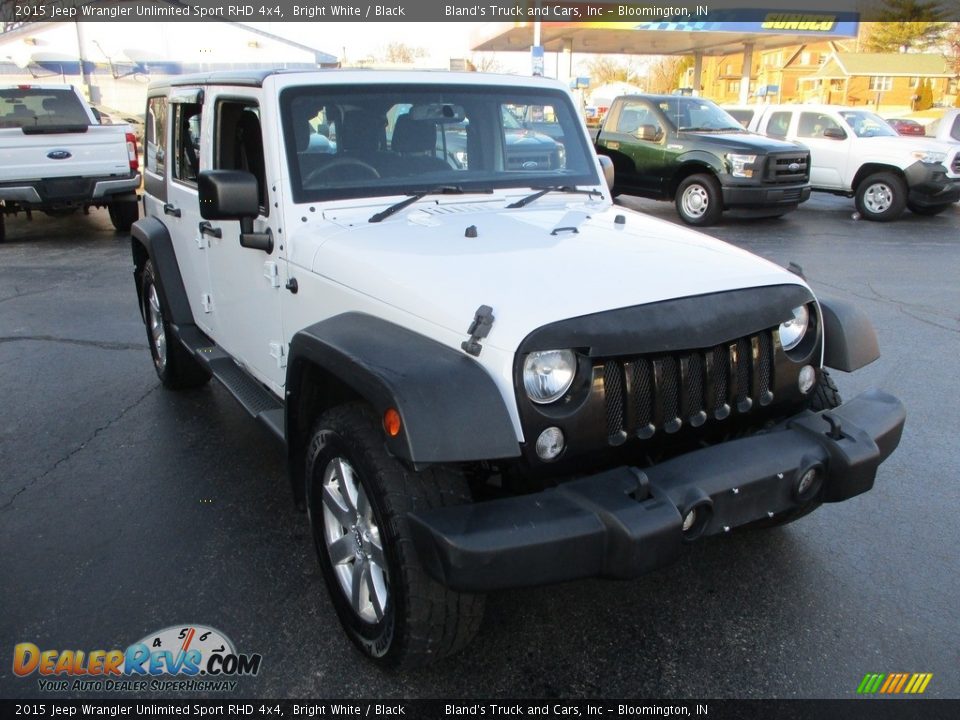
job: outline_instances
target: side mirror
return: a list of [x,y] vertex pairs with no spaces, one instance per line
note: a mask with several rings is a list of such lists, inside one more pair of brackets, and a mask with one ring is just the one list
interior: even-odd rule
[[272,233],[253,233],[253,221],[260,213],[259,189],[256,177],[251,173],[245,171],[223,170],[202,170],[198,176],[198,190],[200,213],[205,220],[238,220],[240,224],[240,242],[241,246],[272,253],[273,247]]
[[657,127],[653,125],[640,125],[636,131],[636,137],[641,140],[646,141],[658,141],[660,133]]
[[613,162],[610,157],[603,155],[598,155],[598,157],[605,181],[608,188],[612,193],[614,183],[615,175]]
[[831,139],[841,140],[846,139],[847,135],[845,131],[841,128],[837,127],[826,128],[823,132],[823,137]]

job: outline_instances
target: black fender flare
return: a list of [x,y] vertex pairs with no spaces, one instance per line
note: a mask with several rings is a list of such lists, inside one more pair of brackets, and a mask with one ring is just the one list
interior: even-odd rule
[[[400,413],[402,424],[398,437],[384,437],[390,452],[415,467],[435,463],[488,460],[520,456],[520,449],[514,427],[500,391],[486,370],[471,357],[415,332],[367,314],[351,312],[329,318],[295,333],[290,345],[287,368],[285,423],[293,480],[297,482],[298,456],[312,428],[303,426],[314,421],[299,410],[305,364],[321,369],[324,377],[348,387],[357,396],[370,403],[379,416],[392,407]],[[295,498],[301,494],[294,486]]]
[[880,357],[879,344],[876,332],[867,314],[852,303],[834,298],[818,298],[823,322],[824,344],[824,365],[845,372],[852,372],[871,363]]
[[131,245],[135,267],[134,271],[141,310],[143,306],[139,278],[142,268],[138,255],[138,245],[153,262],[157,278],[157,286],[170,316],[168,320],[175,326],[194,324],[194,320],[170,235],[164,224],[152,216],[136,221],[131,228]]

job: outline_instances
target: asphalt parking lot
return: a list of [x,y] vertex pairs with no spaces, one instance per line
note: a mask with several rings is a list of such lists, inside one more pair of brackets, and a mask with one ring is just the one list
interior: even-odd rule
[[[873,385],[899,396],[908,408],[901,448],[882,466],[874,490],[844,503],[831,505],[784,529],[738,533],[692,546],[679,563],[633,582],[588,581],[491,595],[480,636],[464,653],[436,667],[405,673],[382,673],[362,659],[339,629],[311,545],[306,517],[293,510],[280,447],[216,384],[183,395],[164,391],[153,372],[135,300],[127,238],[113,231],[104,210],[65,219],[8,219],[6,243],[0,245],[0,639],[0,697],[37,697],[37,680],[13,677],[10,659],[14,643],[32,642],[44,649],[118,649],[167,626],[197,622],[220,629],[243,651],[263,654],[261,673],[240,683],[239,697],[469,698],[474,697],[852,697],[865,672],[933,672],[926,697],[960,697],[960,624],[957,620],[960,481],[958,382],[960,375],[960,207],[933,219],[910,216],[886,225],[852,220],[853,201],[818,195],[798,211],[778,220],[726,221],[710,233],[781,264],[798,262],[817,293],[855,300],[872,317],[881,340],[882,359],[854,375],[834,374],[845,398]],[[675,220],[672,205],[626,200],[626,204]]]

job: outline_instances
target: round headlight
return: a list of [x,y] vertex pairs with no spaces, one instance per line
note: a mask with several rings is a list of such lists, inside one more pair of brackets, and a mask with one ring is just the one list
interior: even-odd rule
[[793,309],[793,317],[782,323],[779,327],[779,334],[782,347],[786,352],[798,346],[805,334],[809,325],[809,311],[804,304]]
[[524,362],[523,377],[524,388],[529,399],[538,404],[552,403],[562,397],[571,386],[576,370],[576,355],[570,350],[551,350],[530,353]]

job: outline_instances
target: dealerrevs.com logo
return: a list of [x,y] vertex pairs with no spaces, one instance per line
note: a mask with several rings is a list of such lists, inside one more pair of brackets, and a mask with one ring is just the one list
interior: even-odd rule
[[169,627],[151,634],[121,650],[42,650],[35,644],[27,642],[16,644],[13,655],[13,671],[16,676],[24,678],[37,674],[40,691],[234,691],[238,685],[238,677],[258,675],[262,655],[238,653],[230,639],[215,629],[199,625],[182,625]]

